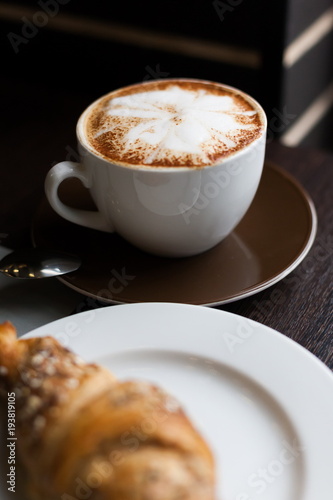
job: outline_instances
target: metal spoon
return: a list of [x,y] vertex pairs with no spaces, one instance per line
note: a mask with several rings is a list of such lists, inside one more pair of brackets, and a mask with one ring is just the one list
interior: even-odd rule
[[81,264],[81,259],[76,256],[56,251],[31,248],[32,249],[24,249],[15,251],[5,256],[0,262],[0,271],[10,277],[25,279],[35,279],[52,277],[69,273],[78,269]]

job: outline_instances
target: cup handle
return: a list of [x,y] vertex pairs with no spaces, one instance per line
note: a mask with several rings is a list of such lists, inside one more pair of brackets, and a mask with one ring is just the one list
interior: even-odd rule
[[78,178],[86,188],[90,188],[91,184],[85,168],[82,164],[69,161],[64,161],[53,166],[49,171],[45,180],[45,192],[48,200],[53,209],[62,217],[67,220],[74,223],[90,228],[113,233],[114,229],[111,223],[105,219],[103,215],[98,211],[92,211],[73,208],[63,203],[58,196],[58,188],[62,181],[68,178],[73,177]]

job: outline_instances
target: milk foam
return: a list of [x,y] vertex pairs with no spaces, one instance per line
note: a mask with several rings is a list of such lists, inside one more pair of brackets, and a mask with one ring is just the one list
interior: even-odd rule
[[239,149],[258,136],[261,126],[257,110],[246,101],[230,92],[217,93],[204,88],[185,88],[178,84],[169,84],[165,89],[156,89],[112,97],[106,100],[99,112],[97,122],[91,135],[91,143],[98,151],[109,158],[113,158],[130,163],[153,165],[204,165],[211,164],[219,157],[225,156]]

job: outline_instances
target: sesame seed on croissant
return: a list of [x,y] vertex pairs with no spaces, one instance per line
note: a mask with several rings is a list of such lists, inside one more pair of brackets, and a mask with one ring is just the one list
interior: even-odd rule
[[8,321],[0,326],[0,388],[4,396],[15,391],[17,451],[29,479],[28,494],[32,500],[73,500],[85,498],[91,500],[214,500],[214,457],[207,444],[191,423],[176,399],[155,385],[140,381],[120,381],[104,367],[90,363],[86,363],[51,336],[18,340],[13,326]]

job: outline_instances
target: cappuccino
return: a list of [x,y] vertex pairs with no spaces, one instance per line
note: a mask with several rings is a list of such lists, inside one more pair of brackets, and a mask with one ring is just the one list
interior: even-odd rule
[[90,151],[96,155],[113,163],[126,166],[167,167],[191,167],[198,168],[220,163],[226,158],[243,149],[263,135],[265,127],[265,118],[259,105],[253,99],[237,90],[221,84],[203,81],[182,79],[168,79],[137,84],[114,91],[96,101],[88,108],[83,124],[83,140]]
[[[199,254],[218,244],[235,228],[248,209],[258,188],[264,163],[267,124],[264,111],[258,103],[242,91],[212,82],[184,79],[174,79],[141,83],[112,92],[91,104],[81,115],[76,125],[80,162],[65,161],[54,165],[46,177],[45,186],[47,197],[53,209],[67,220],[86,227],[118,234],[141,250],[169,257],[182,257]],[[89,191],[97,210],[82,210],[65,204],[58,196],[60,183],[71,177],[78,178]],[[114,242],[110,240],[110,259]],[[95,235],[87,233],[87,238]]]

